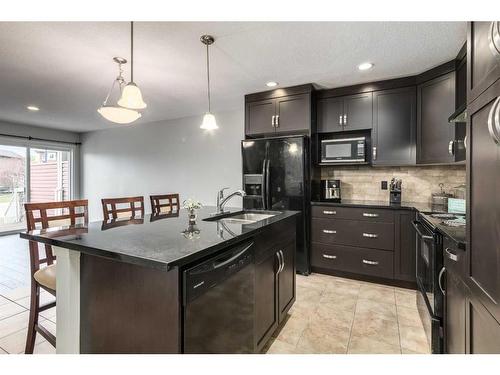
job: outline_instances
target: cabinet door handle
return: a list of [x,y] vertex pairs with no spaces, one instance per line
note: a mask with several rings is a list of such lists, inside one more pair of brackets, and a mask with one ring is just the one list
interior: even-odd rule
[[496,144],[500,144],[500,112],[499,114],[500,108],[500,96],[497,97],[490,110],[488,117],[488,129],[491,137]]
[[331,211],[325,210],[324,209],[323,214],[328,215],[336,215],[336,211]]
[[335,230],[331,230],[323,229],[323,233],[330,234],[335,234],[338,232]]
[[275,127],[279,127],[279,115],[276,115],[275,120]]
[[452,157],[455,154],[454,149],[454,145],[455,143],[452,139],[451,141],[449,141],[448,148],[448,152]]
[[279,250],[279,253],[281,257],[281,268],[279,269],[279,273],[281,273],[283,271],[285,264],[283,251],[281,250]]
[[272,122],[271,120],[272,124],[272,127],[275,127],[275,115],[272,116]]
[[345,113],[343,119],[344,123],[344,127],[345,126],[347,125],[347,116]]
[[341,114],[339,117],[339,126],[343,125],[342,124],[342,120],[343,116]]
[[323,257],[327,259],[336,259],[337,257],[338,256],[326,254],[322,254]]
[[379,217],[379,214],[369,213],[363,213],[362,215],[365,217]]
[[443,267],[442,268],[439,273],[438,278],[438,285],[440,289],[444,296],[445,294],[446,296],[446,292],[443,287],[442,282],[442,277],[447,268]]
[[277,250],[276,255],[278,259],[278,269],[276,273],[277,274],[279,274],[281,272],[282,268],[282,264],[281,251],[278,251]]
[[372,156],[373,160],[376,160],[377,158],[377,147],[374,146],[372,149]]
[[458,256],[451,251],[451,249],[447,248],[446,247],[445,252],[446,254],[449,259],[455,262],[459,261],[458,260]]
[[490,49],[493,55],[498,59],[500,59],[500,22],[498,21],[492,21],[490,27],[490,31],[488,36],[489,46]]
[[378,234],[365,233],[361,234],[364,236],[362,237],[371,238],[377,238],[378,236]]
[[365,264],[370,265],[377,265],[380,263],[377,261],[373,261],[365,259],[364,259],[361,261]]

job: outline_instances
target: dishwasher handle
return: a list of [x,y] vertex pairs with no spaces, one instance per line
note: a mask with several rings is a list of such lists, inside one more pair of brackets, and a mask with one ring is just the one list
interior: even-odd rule
[[214,262],[214,266],[213,269],[218,269],[227,265],[231,263],[239,258],[249,250],[254,244],[254,242],[252,242],[246,246],[240,251],[236,254],[228,259],[223,261],[218,261]]

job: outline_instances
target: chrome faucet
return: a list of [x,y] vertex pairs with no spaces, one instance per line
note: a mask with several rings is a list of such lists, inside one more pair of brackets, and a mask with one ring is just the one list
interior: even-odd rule
[[216,211],[213,215],[217,215],[225,213],[224,208],[224,207],[228,201],[232,198],[236,196],[240,196],[242,197],[246,196],[246,195],[245,191],[241,190],[237,190],[232,193],[226,197],[224,197],[224,190],[230,189],[227,187],[224,188],[220,189],[217,194],[216,203]]

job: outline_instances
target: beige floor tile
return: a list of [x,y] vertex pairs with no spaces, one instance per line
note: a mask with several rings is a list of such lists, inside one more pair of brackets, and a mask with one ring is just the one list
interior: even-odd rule
[[349,344],[348,350],[348,354],[401,354],[401,349],[399,345],[391,345],[385,342],[367,337],[351,337]]
[[[9,353],[24,353],[27,335],[27,328],[23,329],[1,339],[0,340],[0,347],[7,351]],[[35,344],[41,343],[46,340],[38,333],[36,336]]]
[[347,295],[340,295],[334,292],[324,292],[320,300],[320,305],[328,305],[328,307],[335,311],[342,310],[350,310],[348,311],[354,310],[357,301],[357,297]]
[[333,308],[327,304],[320,304],[320,305],[314,314],[310,318],[310,323],[332,327],[335,329],[351,329],[354,316],[354,309],[349,310],[345,310]]
[[45,341],[35,346],[34,350],[34,354],[56,354],[56,350],[49,342]]
[[350,330],[345,328],[340,328],[318,323],[310,323],[304,331],[297,344],[296,349],[296,353],[311,354],[345,354],[347,351]]
[[20,330],[27,328],[28,324],[29,316],[29,311],[24,312],[20,313],[0,321],[0,338],[2,338]]
[[396,320],[387,320],[377,317],[370,319],[365,319],[364,317],[360,317],[356,315],[352,326],[351,337],[362,338],[367,338],[386,343],[390,345],[400,347],[400,342],[398,324]]
[[296,302],[302,303],[313,304],[318,304],[321,298],[323,292],[316,289],[306,287],[302,286],[297,286],[296,291]]
[[367,299],[359,298],[357,302],[356,309],[356,317],[357,317],[369,320],[378,317],[388,320],[397,320],[396,305],[394,304],[382,303]]
[[403,307],[417,309],[416,300],[416,291],[408,290],[403,290],[399,289],[395,291],[396,304]]
[[26,309],[13,302],[9,302],[0,306],[0,320],[7,318],[22,312],[27,310]]
[[401,347],[415,352],[422,353],[429,353],[429,345],[424,330],[416,327],[408,326],[401,324],[399,324]]
[[423,326],[417,309],[410,308],[401,306],[397,306],[398,323],[403,324],[403,325],[417,327],[423,330]]
[[[314,314],[319,306],[319,302],[318,304],[310,304],[306,302],[295,302],[289,311],[289,314],[293,317],[308,319]],[[55,317],[50,320],[55,321]]]
[[394,289],[390,287],[384,287],[369,285],[362,285],[359,292],[359,298],[367,299],[369,300],[391,304],[395,304],[395,296]]
[[[42,292],[40,295],[40,304],[42,305],[55,301],[55,297],[50,294],[46,292]],[[22,298],[16,300],[16,304],[17,303],[28,309],[30,308],[30,296]]]
[[338,281],[337,281],[327,284],[325,291],[326,294],[333,294],[354,297],[358,297],[361,285],[360,284],[348,281],[346,282]]
[[1,296],[0,297],[0,307],[5,304],[9,303],[10,301],[7,299]]
[[5,351],[4,351],[0,346],[0,355],[3,354],[9,354]]
[[29,287],[21,287],[23,288],[18,288],[3,294],[3,296],[11,300],[18,300],[27,297],[29,297],[31,291]]
[[286,343],[295,347],[301,336],[303,332],[306,328],[308,326],[309,320],[304,318],[290,316],[286,321],[284,325],[277,331],[272,335],[281,341]]
[[428,353],[421,353],[413,351],[409,349],[403,348],[401,348],[402,352],[402,354],[421,354],[419,355],[426,354],[430,354]]
[[40,315],[47,319],[49,319],[53,321],[55,321],[56,313],[56,307],[54,307],[40,313]]
[[278,339],[274,339],[270,344],[269,348],[266,351],[267,354],[293,354],[295,351],[295,346],[288,343],[282,341]]
[[310,274],[312,275],[306,276],[297,275],[297,286],[306,288],[310,290],[315,290],[319,292],[323,292],[326,286],[327,280],[327,279],[315,276],[315,274]]

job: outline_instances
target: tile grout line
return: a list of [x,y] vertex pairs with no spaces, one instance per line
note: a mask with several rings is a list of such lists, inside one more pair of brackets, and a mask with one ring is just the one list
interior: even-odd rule
[[[396,316],[398,332],[398,337],[400,354],[403,354],[402,351],[401,332],[400,331],[399,316],[398,307],[396,299],[396,294],[395,296],[395,300]],[[394,292],[395,294],[395,291]]]
[[347,347],[346,352],[348,355],[351,342],[352,333],[356,315],[357,304],[359,299],[359,294],[361,287],[361,285],[360,284],[357,296],[356,301],[354,308],[354,312],[351,325],[349,338]]

